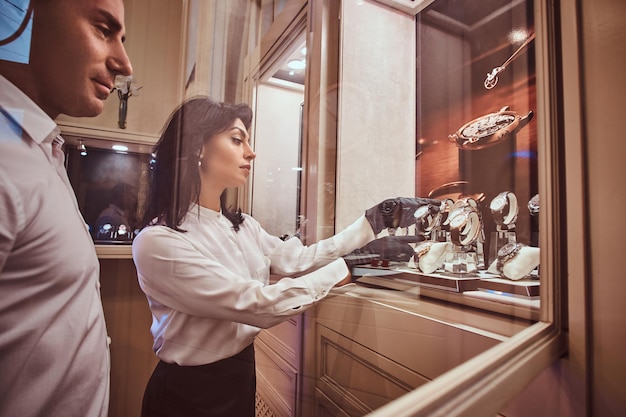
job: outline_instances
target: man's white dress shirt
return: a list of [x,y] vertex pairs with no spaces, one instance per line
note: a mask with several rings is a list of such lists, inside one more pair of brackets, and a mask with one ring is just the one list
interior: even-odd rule
[[64,168],[58,127],[41,109],[9,81],[0,75],[0,416],[14,417],[47,416],[81,417],[106,416],[108,412],[110,363],[105,324],[99,289],[99,263],[92,242]]
[[[276,325],[328,295],[332,287],[347,276],[348,270],[343,259],[338,258],[366,244],[376,237],[367,221],[363,216],[341,233],[306,248],[297,237],[284,241],[265,232],[256,220],[246,215],[239,231],[235,232],[230,221],[219,212],[193,205],[180,227],[185,233],[176,231],[161,225],[147,227],[140,232],[133,244],[133,256],[137,269],[140,286],[146,294],[153,317],[152,332],[154,339],[154,349],[160,360],[185,366],[208,364],[237,354],[252,342],[261,329]],[[270,270],[276,274],[288,277],[307,272],[295,278],[284,278],[270,285]]]

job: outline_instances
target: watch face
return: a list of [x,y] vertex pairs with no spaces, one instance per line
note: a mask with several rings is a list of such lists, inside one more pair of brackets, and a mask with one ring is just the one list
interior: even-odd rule
[[516,243],[507,243],[498,250],[498,257],[504,257],[508,255],[514,251],[516,249],[517,245]]
[[492,211],[498,212],[502,210],[503,210],[507,203],[506,197],[502,196],[496,196],[492,201],[490,205],[491,212]]
[[539,194],[536,194],[536,195],[532,197],[528,204],[529,212],[530,210],[531,215],[534,215],[538,214],[540,209]]
[[418,207],[419,208],[415,211],[414,216],[417,219],[421,219],[428,215],[429,213],[429,207],[428,205],[425,205]]
[[456,214],[450,221],[450,225],[451,227],[456,229],[461,227],[466,223],[467,219],[465,215],[463,214]]
[[462,136],[470,138],[483,137],[491,135],[503,128],[514,122],[515,116],[507,114],[492,114],[487,116],[486,116],[479,119],[466,126],[461,132]]

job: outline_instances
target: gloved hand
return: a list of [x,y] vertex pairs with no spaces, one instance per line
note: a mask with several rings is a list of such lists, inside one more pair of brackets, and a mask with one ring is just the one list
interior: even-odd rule
[[376,255],[373,259],[385,260],[397,262],[408,262],[414,254],[414,248],[408,243],[414,243],[425,239],[421,236],[384,236],[384,237],[374,240],[361,248],[355,250],[343,258],[350,267],[370,263],[372,259],[372,255]]
[[369,209],[364,213],[371,226],[373,231],[377,236],[383,229],[388,228],[394,230],[399,227],[407,227],[415,223],[414,214],[418,207],[428,204],[439,206],[441,201],[435,199],[415,197],[415,198],[400,197],[392,199],[388,199]]

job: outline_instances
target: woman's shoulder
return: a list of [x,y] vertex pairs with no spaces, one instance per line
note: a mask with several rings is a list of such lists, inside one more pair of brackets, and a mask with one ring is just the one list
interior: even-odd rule
[[258,224],[258,223],[251,215],[242,212],[241,214],[244,220],[244,222],[249,221],[256,223],[254,224]]
[[184,232],[175,230],[165,225],[149,225],[142,229],[133,240],[133,248],[148,246],[152,246],[160,244],[164,244],[169,241],[183,239]]
[[138,234],[137,237],[142,236],[168,235],[174,233],[181,233],[165,225],[157,224],[153,224],[144,227]]

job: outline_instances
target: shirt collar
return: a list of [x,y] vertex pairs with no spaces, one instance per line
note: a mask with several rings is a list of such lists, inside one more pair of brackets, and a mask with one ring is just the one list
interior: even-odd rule
[[14,124],[16,128],[23,129],[33,141],[40,144],[47,138],[51,140],[60,134],[60,130],[54,121],[22,91],[0,74],[0,109],[9,120]]
[[221,211],[215,211],[199,205],[195,203],[192,203],[188,211],[188,214],[198,216],[199,218],[211,220],[215,219],[219,219],[223,217]]

